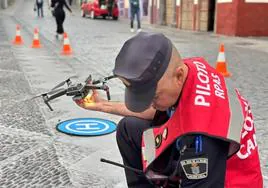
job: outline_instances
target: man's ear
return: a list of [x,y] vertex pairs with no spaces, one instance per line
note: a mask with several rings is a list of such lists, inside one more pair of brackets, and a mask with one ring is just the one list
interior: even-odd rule
[[183,84],[183,80],[185,72],[185,71],[182,66],[178,66],[175,71],[175,75],[176,81],[179,85],[182,85]]

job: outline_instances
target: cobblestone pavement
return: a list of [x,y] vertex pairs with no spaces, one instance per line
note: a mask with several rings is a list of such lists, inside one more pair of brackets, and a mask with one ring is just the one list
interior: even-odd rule
[[[105,117],[117,122],[120,117],[94,112],[85,111],[75,106],[72,101],[65,98],[57,99],[52,104],[55,110],[52,114],[40,100],[31,101],[27,100],[34,94],[47,91],[59,81],[70,76],[75,75],[84,80],[90,72],[97,78],[111,73],[115,57],[125,40],[134,35],[129,32],[128,22],[122,19],[118,21],[83,18],[79,16],[79,10],[74,7],[75,16],[70,16],[66,11],[65,29],[69,36],[74,53],[72,57],[64,57],[60,55],[62,43],[54,38],[55,22],[48,9],[45,7],[45,19],[38,19],[34,14],[32,1],[26,0],[17,0],[16,5],[5,11],[0,12],[0,115],[0,187],[109,187],[126,187],[122,169],[99,163],[99,158],[103,156],[120,163],[121,160],[116,146],[114,134],[96,138],[86,138],[74,137],[62,134],[55,130],[55,126],[59,121],[76,117]],[[252,107],[254,115],[263,173],[266,187],[268,187],[268,116],[267,109],[268,105],[267,91],[268,93],[267,74],[268,45],[262,40],[220,36],[208,33],[180,31],[166,27],[143,24],[143,30],[148,31],[157,31],[165,33],[174,43],[184,57],[203,56],[214,66],[217,57],[219,45],[222,41],[225,45],[228,67],[233,76],[230,78],[241,92],[249,101]],[[116,80],[110,81],[112,100],[123,100],[123,86]],[[13,47],[10,41],[14,39],[16,23],[22,25],[23,47]],[[37,50],[30,48],[35,26],[40,29],[40,40],[43,47]]]
[[28,95],[31,89],[27,80],[15,57],[7,39],[8,38],[3,28],[2,19],[0,19],[0,72],[1,70],[0,79],[0,100],[1,104],[0,125],[1,132],[0,137],[0,187],[46,187],[72,185],[67,170],[60,164],[54,145],[51,141],[51,135],[45,125],[45,120],[40,111],[37,104],[31,102],[17,103],[19,96]]

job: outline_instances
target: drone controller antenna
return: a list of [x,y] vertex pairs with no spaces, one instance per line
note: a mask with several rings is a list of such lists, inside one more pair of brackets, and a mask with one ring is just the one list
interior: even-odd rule
[[130,167],[131,166],[127,166],[116,162],[112,161],[102,158],[101,157],[100,161],[103,162],[114,165],[120,167],[121,167],[128,170],[135,172],[139,174],[144,174],[142,170]]

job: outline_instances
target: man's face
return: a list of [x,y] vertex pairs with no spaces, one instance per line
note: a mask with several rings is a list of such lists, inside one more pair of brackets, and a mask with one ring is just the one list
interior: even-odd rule
[[182,87],[178,82],[176,78],[177,77],[162,77],[158,83],[156,93],[153,99],[152,103],[152,107],[160,111],[165,111],[170,107],[174,105],[177,101],[180,93],[181,91],[181,87]]
[[176,104],[177,101],[180,95],[183,85],[188,73],[188,68],[183,63],[181,66],[173,67],[172,66],[167,69],[169,69],[159,81],[157,85],[156,93],[151,104],[154,109],[161,111],[165,111],[169,108]]

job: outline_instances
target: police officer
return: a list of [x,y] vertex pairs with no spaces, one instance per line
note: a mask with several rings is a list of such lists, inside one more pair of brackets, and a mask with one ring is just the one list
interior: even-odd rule
[[[218,73],[202,58],[197,58],[182,60],[178,52],[169,39],[162,34],[141,32],[125,42],[116,59],[115,66],[113,72],[126,86],[125,95],[125,103],[107,101],[99,97],[97,91],[93,92],[92,98],[96,102],[88,104],[82,99],[75,102],[82,108],[125,116],[118,124],[116,139],[125,166],[143,170],[143,174],[126,169],[125,171],[128,187],[136,188],[163,187],[173,187],[192,188],[196,187],[211,188],[223,188],[225,183],[225,176],[227,159],[238,151],[241,125],[232,122],[230,114],[231,109],[229,102],[231,95],[227,93],[226,85],[222,76]],[[217,88],[213,90],[214,85],[217,84]]]

